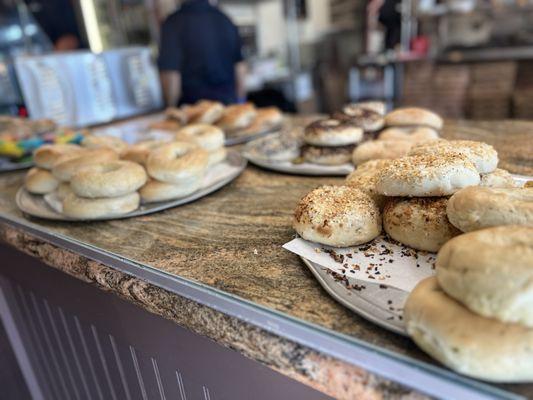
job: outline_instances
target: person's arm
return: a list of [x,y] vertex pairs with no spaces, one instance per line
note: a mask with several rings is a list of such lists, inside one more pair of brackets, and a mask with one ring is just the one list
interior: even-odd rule
[[173,106],[177,105],[179,100],[181,96],[181,75],[178,71],[168,70],[160,71],[160,78],[165,104],[167,106]]
[[247,65],[243,60],[235,64],[235,75],[236,89],[237,97],[239,101],[244,101],[246,98],[246,86],[245,86],[247,71]]

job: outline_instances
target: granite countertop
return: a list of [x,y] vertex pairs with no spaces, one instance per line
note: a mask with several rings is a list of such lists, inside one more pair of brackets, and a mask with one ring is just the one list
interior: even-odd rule
[[[269,309],[408,357],[432,363],[410,340],[388,332],[359,317],[334,301],[319,285],[297,256],[282,249],[282,245],[295,236],[290,221],[297,200],[310,190],[322,184],[342,182],[342,178],[323,178],[281,175],[250,166],[239,178],[218,192],[188,205],[151,215],[125,220],[88,223],[61,223],[35,219],[29,220],[48,232],[61,235],[144,265],[200,283]],[[533,175],[533,123],[504,121],[482,123],[447,121],[444,136],[448,138],[465,138],[485,141],[495,146],[500,155],[501,166],[515,173]],[[24,171],[0,174],[0,213],[5,218],[24,218],[14,203],[15,193],[23,182]],[[41,251],[33,249],[30,234],[9,228],[5,223],[0,232],[0,238],[22,250],[42,258],[49,264],[54,264],[61,257],[51,258]],[[329,378],[313,382],[308,373],[304,378],[299,377],[293,366],[289,375],[336,397],[347,398],[353,396],[356,390],[342,382],[329,388]],[[499,385],[525,396],[533,396],[533,385]],[[73,262],[65,261],[62,269],[72,268],[68,272],[77,276]],[[282,372],[284,367],[272,361],[259,360]],[[145,304],[141,305],[156,313],[161,304]],[[116,292],[124,297],[129,296],[116,287]],[[341,371],[346,371],[341,363],[336,367]],[[106,275],[113,276],[113,270],[106,271]],[[169,310],[159,312],[168,317]],[[97,281],[103,278],[89,278],[85,279]],[[244,351],[247,356],[261,359]],[[100,286],[114,286],[100,282]],[[224,345],[233,346],[219,339]]]

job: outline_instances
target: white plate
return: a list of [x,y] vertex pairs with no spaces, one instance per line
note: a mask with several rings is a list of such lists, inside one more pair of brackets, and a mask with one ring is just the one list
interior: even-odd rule
[[[110,218],[99,218],[93,220],[106,220],[121,219],[145,215],[161,211],[189,203],[216,191],[229,183],[239,176],[246,167],[246,160],[237,152],[230,150],[226,161],[211,168],[206,175],[203,186],[196,192],[186,197],[174,200],[142,205],[136,210],[130,213]],[[69,218],[54,210],[45,200],[43,196],[30,194],[22,186],[17,193],[16,198],[16,203],[20,210],[25,213],[32,216],[46,219],[62,221],[80,221],[80,219]]]
[[256,158],[246,153],[243,153],[249,162],[262,168],[278,172],[297,175],[318,176],[346,176],[354,170],[354,166],[349,163],[337,166],[330,166],[308,163],[295,164],[289,161],[277,162]]

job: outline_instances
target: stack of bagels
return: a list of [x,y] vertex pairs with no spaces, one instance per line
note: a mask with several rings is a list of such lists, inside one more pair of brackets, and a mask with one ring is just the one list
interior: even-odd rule
[[54,193],[61,204],[62,213],[68,217],[79,219],[111,218],[129,213],[137,209],[141,203],[149,203],[171,200],[187,196],[199,189],[208,168],[225,160],[224,133],[218,128],[208,125],[192,125],[177,133],[174,141],[164,141],[152,140],[130,145],[118,138],[105,136],[86,136],[82,141],[81,146],[68,144],[44,145],[34,152],[35,167],[28,172],[25,179],[25,189],[32,194],[44,195]]
[[224,106],[221,102],[206,100],[201,100],[196,103],[191,105],[185,105],[180,108],[171,107],[165,111],[166,119],[162,121],[152,124],[151,128],[168,131],[176,131],[188,124],[202,124],[215,126],[228,133],[255,133],[279,126],[282,122],[283,116],[280,110],[275,107],[256,108],[252,103],[238,104]]

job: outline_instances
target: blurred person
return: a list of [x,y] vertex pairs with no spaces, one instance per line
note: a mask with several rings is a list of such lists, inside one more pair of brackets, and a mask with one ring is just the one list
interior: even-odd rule
[[186,0],[178,10],[167,18],[162,26],[159,60],[158,62],[165,101],[168,106],[195,102],[201,99],[207,99],[220,101],[226,104],[245,101],[244,83],[246,71],[246,67],[243,60],[241,39],[237,28],[232,22],[218,7],[214,6],[207,0]]

